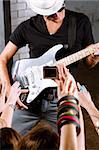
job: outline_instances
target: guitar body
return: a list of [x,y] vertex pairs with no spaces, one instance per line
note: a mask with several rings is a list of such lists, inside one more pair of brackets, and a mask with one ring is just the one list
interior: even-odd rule
[[14,81],[18,80],[23,88],[27,88],[29,89],[29,93],[27,98],[26,101],[27,103],[31,103],[43,90],[49,87],[56,87],[57,85],[53,80],[49,79],[44,79],[43,74],[43,67],[46,66],[54,66],[52,65],[56,62],[55,57],[55,55],[59,49],[60,50],[63,46],[60,44],[59,44],[55,46],[48,50],[48,51],[38,58],[32,59],[24,59],[16,61],[12,68],[12,77]]
[[93,49],[86,48],[82,50],[64,58],[60,60],[56,61],[55,58],[56,53],[64,46],[61,44],[59,44],[54,46],[41,56],[39,58],[31,59],[24,59],[16,61],[12,68],[12,78],[14,81],[18,80],[23,88],[27,88],[29,89],[29,93],[27,99],[26,98],[26,103],[30,103],[38,97],[39,95],[44,89],[53,87],[57,87],[57,84],[52,79],[48,79],[44,78],[43,71],[43,67],[46,66],[56,66],[58,64],[65,64],[65,66],[67,66],[93,53]]

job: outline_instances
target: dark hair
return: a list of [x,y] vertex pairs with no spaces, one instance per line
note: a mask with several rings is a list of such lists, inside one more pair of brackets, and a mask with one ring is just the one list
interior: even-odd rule
[[20,134],[18,132],[11,128],[5,127],[6,128],[1,128],[0,131],[0,146],[1,150],[14,150],[16,147],[18,143],[21,138]]
[[49,20],[53,20],[52,21],[56,19],[57,19],[57,12],[59,12],[63,11],[64,8],[65,10],[65,2],[64,2],[62,7],[55,13],[51,15],[47,16],[48,21]]
[[27,135],[23,137],[21,141],[19,143],[17,149],[20,150],[58,150],[59,148],[59,139],[57,135],[53,130],[49,124],[43,121],[40,121]]

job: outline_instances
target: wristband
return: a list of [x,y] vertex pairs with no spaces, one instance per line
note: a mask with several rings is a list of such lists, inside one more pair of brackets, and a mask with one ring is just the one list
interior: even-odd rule
[[78,136],[81,130],[80,125],[81,124],[78,124],[75,122],[71,120],[64,120],[63,123],[62,121],[60,125],[58,125],[58,131],[60,135],[60,131],[62,127],[63,126],[68,124],[72,124],[76,125],[76,130],[77,136]]
[[58,111],[59,111],[65,106],[71,106],[75,107],[76,110],[79,111],[79,109],[78,105],[75,104],[71,102],[67,102],[66,100],[66,102],[61,104],[60,106],[59,104]]
[[62,101],[67,100],[75,100],[78,105],[78,100],[73,96],[71,95],[67,95],[69,96],[65,96],[60,99],[57,104],[58,107]]
[[70,110],[71,108],[71,110],[75,110],[75,111],[78,115],[79,110],[75,108],[75,107],[71,105],[66,105],[68,106],[64,106],[59,109],[58,112],[59,115]]

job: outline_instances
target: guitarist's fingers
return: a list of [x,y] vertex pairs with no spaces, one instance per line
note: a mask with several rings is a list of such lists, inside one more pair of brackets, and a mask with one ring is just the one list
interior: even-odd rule
[[22,103],[20,99],[19,100],[18,98],[17,103],[19,106],[19,108],[23,108],[28,109],[28,107],[24,104]]
[[[96,50],[99,50],[99,42],[95,44],[93,44],[93,48]],[[98,52],[98,54],[99,54],[99,53]]]
[[97,50],[94,52],[94,56],[98,56],[97,55],[99,56],[99,50]]

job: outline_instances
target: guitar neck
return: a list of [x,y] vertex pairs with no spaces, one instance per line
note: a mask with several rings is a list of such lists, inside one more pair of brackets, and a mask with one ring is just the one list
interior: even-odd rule
[[77,61],[82,59],[83,58],[84,58],[89,55],[93,53],[94,51],[94,50],[90,48],[86,48],[82,50],[80,50],[80,51],[66,57],[62,59],[57,61],[54,65],[63,64],[65,64],[67,66]]

